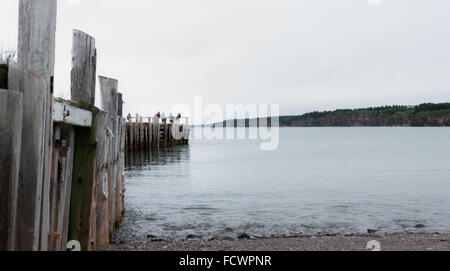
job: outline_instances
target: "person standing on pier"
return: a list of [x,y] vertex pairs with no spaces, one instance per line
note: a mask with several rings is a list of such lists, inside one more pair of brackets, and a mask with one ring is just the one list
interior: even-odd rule
[[161,119],[163,124],[166,124],[167,119],[165,113],[162,113],[161,115]]

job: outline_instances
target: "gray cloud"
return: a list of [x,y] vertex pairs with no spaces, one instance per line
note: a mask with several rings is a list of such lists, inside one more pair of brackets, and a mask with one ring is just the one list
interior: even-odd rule
[[[56,91],[68,93],[70,74],[71,29],[78,28],[96,37],[99,57],[98,74],[117,78],[126,100],[125,111],[151,115],[158,110],[169,111],[173,103],[192,103],[194,95],[202,95],[207,103],[280,103],[282,114],[292,114],[315,110],[389,104],[414,104],[428,101],[435,102],[448,101],[450,93],[450,26],[448,14],[450,2],[445,0],[382,0],[380,5],[369,5],[367,0],[245,0],[152,0],[131,0],[127,1],[109,0],[88,0],[72,6],[65,1],[59,1],[57,44]],[[2,9],[9,11],[0,18],[0,35],[7,43],[14,44],[17,33],[17,0],[2,0]]]

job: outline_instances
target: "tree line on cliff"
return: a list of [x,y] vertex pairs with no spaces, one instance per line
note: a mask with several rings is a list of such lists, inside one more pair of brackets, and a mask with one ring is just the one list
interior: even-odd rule
[[[365,126],[411,126],[415,127],[428,126],[450,126],[450,103],[441,103],[437,104],[431,103],[425,103],[415,106],[407,106],[399,105],[375,107],[356,109],[340,109],[332,111],[312,112],[297,116],[283,116],[279,117],[279,127],[342,127]],[[276,125],[276,122],[270,119],[248,119],[234,120],[234,128],[235,127],[266,126]],[[224,125],[233,121],[233,120],[211,125],[216,127]]]

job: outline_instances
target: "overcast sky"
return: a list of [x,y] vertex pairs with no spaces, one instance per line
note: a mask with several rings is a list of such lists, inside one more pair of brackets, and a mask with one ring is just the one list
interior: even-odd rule
[[[380,4],[369,4],[378,0],[119,0],[58,0],[58,14],[55,83],[55,92],[69,98],[72,28],[80,29],[95,37],[98,51],[98,74],[118,79],[120,91],[124,93],[125,111],[147,115],[160,111],[170,111],[173,104],[179,103],[192,104],[194,96],[202,96],[205,103],[255,103],[280,104],[281,114],[298,114],[313,110],[360,107],[393,104],[416,104],[424,102],[450,102],[450,0],[380,0]],[[0,19],[0,47],[16,47],[18,0],[1,0],[2,12]]]

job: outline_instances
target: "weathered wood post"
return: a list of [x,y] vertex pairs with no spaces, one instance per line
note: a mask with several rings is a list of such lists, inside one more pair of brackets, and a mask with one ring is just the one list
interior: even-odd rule
[[117,171],[116,180],[117,184],[116,199],[116,212],[115,223],[114,228],[116,228],[120,225],[122,216],[125,210],[125,206],[124,202],[125,194],[124,177],[123,173],[125,169],[125,148],[126,126],[126,121],[123,117],[119,117],[118,126],[118,152]]
[[154,122],[153,132],[154,131],[155,146],[158,147],[160,146],[160,134],[161,136],[160,128],[160,124],[159,122],[160,118],[156,116],[155,115]]
[[123,105],[124,103],[123,98],[123,94],[119,92],[118,95],[118,115],[119,117],[123,117]]
[[46,113],[46,99],[47,91],[45,82],[40,76],[25,69],[18,67],[15,63],[10,63],[9,76],[9,87],[23,90],[23,110],[21,154],[20,157],[19,184],[16,223],[17,227],[15,239],[15,250],[35,251],[39,249],[39,235],[40,231],[42,194],[44,163],[44,143],[46,124],[44,117]]
[[136,133],[135,132],[136,139],[135,137],[136,145],[136,150],[139,151],[140,147],[140,129],[139,116],[137,113],[135,116],[135,123],[136,127],[135,125]]
[[143,128],[143,143],[142,150],[145,150],[147,146],[147,135],[148,135],[147,131],[147,127],[146,123],[143,122],[142,124]]
[[149,116],[148,120],[148,124],[149,138],[148,150],[150,151],[152,147],[153,141],[153,133],[152,120]]
[[139,151],[140,149],[140,128],[139,115],[137,114],[135,114],[135,143],[136,141],[135,147],[136,151]]
[[171,127],[172,125],[168,122],[166,126],[167,126],[166,129],[166,141],[167,141],[166,145],[170,146],[172,141],[171,138]]
[[144,148],[144,144],[145,132],[144,127],[143,120],[141,116],[139,116],[139,125],[140,139],[139,137],[140,145],[140,150],[141,152]]
[[[109,113],[109,121],[107,127],[109,131],[110,141],[110,152],[108,156],[108,173],[109,191],[110,195],[116,195],[117,191],[117,185],[116,181],[117,171],[117,163],[119,151],[118,150],[118,112],[118,81],[114,79],[99,76],[101,99],[101,109]],[[114,227],[116,208],[116,197],[112,196],[109,199],[109,234],[112,235]]]
[[167,119],[166,119],[163,124],[163,137],[164,135],[163,143],[166,148],[168,145],[168,128],[169,130],[168,126]]
[[82,250],[90,250],[92,245],[91,241],[93,192],[95,184],[95,170],[97,147],[96,135],[98,122],[98,110],[92,107],[93,119],[91,128],[75,127],[75,140],[73,166],[70,209],[69,234],[69,240],[75,240],[80,242]]
[[130,126],[130,139],[129,137],[130,143],[130,150],[133,151],[135,150],[135,124],[131,119],[129,124]]
[[67,248],[68,228],[69,222],[70,200],[72,183],[72,169],[74,153],[75,133],[75,129],[71,126],[58,123],[57,125],[55,122],[54,133],[54,141],[55,143],[53,151],[53,175],[51,187],[51,195],[50,199],[51,207],[50,217],[51,225],[50,229],[52,234],[49,241],[48,250],[57,251],[65,251]]
[[90,35],[74,29],[73,36],[72,61],[71,82],[71,95],[72,100],[77,101],[80,106],[91,111],[93,114],[92,128],[76,127],[75,132],[76,141],[75,139],[73,166],[70,208],[69,233],[69,239],[79,241],[83,250],[90,250],[95,244],[95,240],[92,240],[93,232],[93,219],[95,211],[95,191],[97,148],[97,135],[100,124],[100,113],[98,109],[94,107],[95,101],[95,90],[96,58],[95,40]]
[[139,116],[140,115],[136,114],[135,125],[135,150],[138,151],[140,150],[140,129]]
[[134,139],[133,137],[134,145],[134,149],[137,151],[139,147],[139,140],[138,142],[139,131],[137,117],[136,118],[134,122]]
[[95,94],[96,76],[97,54],[95,46],[95,39],[92,37],[78,30],[73,30],[72,62],[71,81],[71,99],[74,101],[81,101],[91,105],[95,105]]
[[145,122],[141,122],[143,123],[141,124],[143,128],[143,143],[142,150],[145,150],[147,146],[147,126]]
[[96,178],[95,195],[96,206],[95,211],[95,216],[93,219],[93,225],[95,225],[95,247],[100,247],[109,243],[109,204],[108,206],[109,194],[108,169],[108,153],[110,149],[107,127],[109,123],[109,113],[100,110],[98,117],[97,126],[97,149],[95,173]]
[[17,213],[16,250],[46,250],[49,236],[49,210],[50,206],[49,199],[50,190],[52,121],[51,114],[52,90],[55,54],[55,41],[57,0],[43,0],[39,1],[27,0],[19,0],[19,7],[18,65],[9,76],[9,83],[23,93],[23,109],[22,144],[21,167],[19,175],[19,187],[18,198],[27,200],[18,200]]
[[[53,181],[51,187],[51,196],[50,200],[51,206],[51,217],[50,221],[51,231],[49,245],[49,250],[66,250],[67,239],[69,235],[70,204],[72,191],[72,181],[75,146],[75,133],[79,134],[80,129],[86,130],[87,128],[76,128],[59,124],[55,124],[55,132],[54,139],[55,145],[53,149]],[[95,85],[96,59],[95,40],[88,35],[75,29],[73,35],[72,61],[71,80],[71,100],[78,102],[82,106],[93,106],[95,102]],[[79,185],[75,185],[74,191],[79,191]],[[75,172],[75,175],[82,176],[81,172]],[[80,150],[77,150],[79,158]],[[79,140],[86,140],[84,137]],[[72,226],[72,235],[74,230]],[[80,170],[80,167],[75,170]]]
[[0,89],[0,145],[2,149],[0,152],[0,251],[7,250],[15,250],[16,215],[17,209],[20,160],[22,123],[23,97],[22,93],[17,91]]
[[130,143],[129,139],[130,137],[130,124],[128,120],[126,123],[126,151],[130,150],[129,149]]

